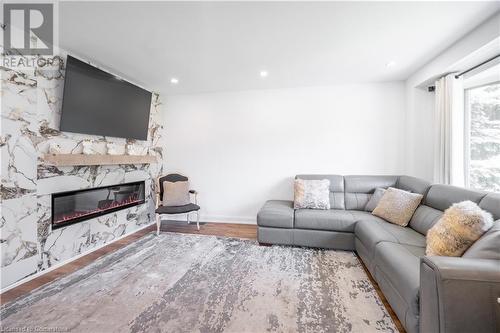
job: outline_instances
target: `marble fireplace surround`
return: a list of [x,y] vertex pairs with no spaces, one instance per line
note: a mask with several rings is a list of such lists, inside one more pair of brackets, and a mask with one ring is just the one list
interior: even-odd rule
[[[1,211],[0,234],[1,258],[1,285],[2,291],[43,272],[67,262],[154,223],[154,181],[163,171],[163,128],[160,115],[161,100],[159,94],[153,94],[148,135],[147,141],[132,142],[144,152],[156,157],[159,163],[143,164],[97,165],[79,166],[55,166],[45,162],[43,157],[48,151],[49,145],[54,142],[60,145],[62,154],[81,153],[83,140],[93,140],[98,154],[104,154],[107,142],[114,142],[122,154],[128,141],[123,139],[59,132],[59,124],[64,78],[64,54],[54,57],[54,66],[30,68],[26,70],[14,70],[0,66],[1,82],[1,134],[0,138],[1,160]],[[126,183],[145,180],[145,203],[53,230],[51,226],[51,193]]]

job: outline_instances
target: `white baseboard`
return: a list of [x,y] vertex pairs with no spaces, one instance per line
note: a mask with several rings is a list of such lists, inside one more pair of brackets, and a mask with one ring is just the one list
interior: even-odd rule
[[218,223],[224,223],[245,224],[256,224],[256,217],[252,217],[232,216],[221,216],[211,215],[213,216],[207,215],[205,216],[203,215],[200,216],[200,221]]
[[[200,222],[221,223],[244,224],[251,224],[256,225],[256,217],[233,216],[213,215],[205,215],[201,214],[200,217]],[[186,220],[186,214],[178,214],[176,215],[162,215],[162,220],[171,220],[182,221]],[[190,221],[195,223],[196,219],[196,213],[191,213]]]
[[121,239],[131,235],[152,225],[156,223],[151,223],[153,224],[148,224],[144,226],[129,233],[123,235],[117,238],[110,242],[100,245],[71,258],[53,265],[48,268],[26,277],[2,289],[0,289],[0,293],[3,293],[18,286],[27,282],[43,275],[49,272],[67,264],[75,260],[93,252],[99,249],[115,242]]

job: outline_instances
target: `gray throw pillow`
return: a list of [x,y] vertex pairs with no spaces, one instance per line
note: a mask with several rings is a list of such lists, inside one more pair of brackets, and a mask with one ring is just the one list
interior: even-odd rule
[[375,209],[383,195],[385,194],[386,190],[387,189],[381,188],[376,188],[365,207],[365,211],[371,212]]
[[296,179],[294,185],[294,209],[301,209],[305,208],[316,209],[330,209],[329,191],[330,183],[329,179],[317,180],[310,180]]
[[189,192],[190,185],[188,181],[179,181],[175,182],[163,181],[163,206],[181,206],[186,205],[190,203]]

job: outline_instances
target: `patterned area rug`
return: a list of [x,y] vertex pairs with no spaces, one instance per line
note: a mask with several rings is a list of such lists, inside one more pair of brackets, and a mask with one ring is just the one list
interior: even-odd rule
[[120,250],[103,257],[86,267],[36,290],[24,297],[1,307],[2,330],[20,327],[48,328],[52,331],[91,332],[378,332],[398,332],[395,326],[355,255],[350,252],[274,246],[268,247],[249,241],[220,237],[163,233],[159,236],[150,234]]

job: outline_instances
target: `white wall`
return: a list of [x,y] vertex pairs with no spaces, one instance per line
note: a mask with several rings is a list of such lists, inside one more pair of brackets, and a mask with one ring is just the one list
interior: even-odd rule
[[434,113],[435,93],[427,91],[426,87],[416,87],[406,84],[406,102],[407,100],[406,113],[407,111],[405,138],[405,150],[405,174],[406,174],[433,181],[434,141]]
[[392,83],[349,85],[309,88],[187,95],[168,97],[165,104],[166,150],[166,170],[180,172],[190,176],[192,187],[198,189],[203,221],[254,222],[259,208],[266,199],[291,199],[293,195],[292,178],[299,173],[364,174],[397,174],[403,171],[403,144],[405,96],[404,85],[401,81]]
[[500,14],[498,13],[459,40],[438,56],[409,77],[406,83],[406,98],[407,102],[406,109],[407,115],[406,119],[405,156],[405,173],[432,181],[433,175],[434,154],[433,139],[434,115],[434,93],[427,92],[427,86],[432,85],[435,79],[447,73],[458,72],[471,67],[500,52]]

